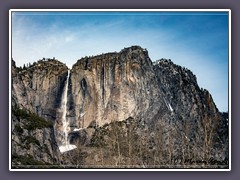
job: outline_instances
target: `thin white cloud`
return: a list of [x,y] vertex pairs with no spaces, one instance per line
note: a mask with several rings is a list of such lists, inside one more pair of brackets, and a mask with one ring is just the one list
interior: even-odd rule
[[72,36],[66,36],[65,39],[66,44],[68,42],[70,42],[74,40],[74,37]]

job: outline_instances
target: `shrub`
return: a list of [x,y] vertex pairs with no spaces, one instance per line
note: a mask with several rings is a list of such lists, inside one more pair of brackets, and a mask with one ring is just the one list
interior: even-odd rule
[[18,135],[19,133],[19,135],[23,133],[23,129],[19,126],[21,125],[16,125],[15,127],[15,131],[16,131]]
[[45,165],[45,163],[40,161],[35,160],[33,157],[34,156],[29,155],[23,156],[19,156],[15,154],[16,155],[12,155],[12,160],[13,164],[29,165]]
[[40,146],[40,142],[35,138],[31,136],[25,136],[27,137],[23,140],[26,142],[26,146],[29,146],[31,144],[35,144],[39,146]]
[[[15,108],[12,108],[12,113],[19,119],[26,119],[27,121],[27,122],[24,127],[25,128],[28,130],[33,130],[39,128],[46,128],[53,127],[53,123],[44,119],[44,118],[38,116],[37,114],[33,113],[30,112],[24,109],[21,109],[17,107],[13,107]],[[21,131],[19,128],[17,129]]]

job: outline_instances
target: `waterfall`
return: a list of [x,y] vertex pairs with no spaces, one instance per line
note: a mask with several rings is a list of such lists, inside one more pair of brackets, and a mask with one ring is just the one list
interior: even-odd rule
[[69,129],[68,129],[69,124],[66,117],[67,111],[67,98],[69,77],[70,73],[68,69],[68,73],[66,83],[64,89],[61,105],[62,117],[63,129],[64,136],[63,143],[64,145],[68,145],[69,144],[68,139],[68,133]]
[[62,124],[63,133],[62,131],[63,136],[62,143],[62,144],[59,148],[61,153],[68,151],[69,151],[76,148],[76,146],[74,145],[69,144],[68,136],[69,130],[70,132],[69,123],[66,117],[67,113],[67,103],[68,97],[67,99],[68,91],[68,86],[69,82],[70,70],[68,70],[68,73],[66,81],[64,88],[64,89],[61,102],[61,106],[62,118],[61,116]]

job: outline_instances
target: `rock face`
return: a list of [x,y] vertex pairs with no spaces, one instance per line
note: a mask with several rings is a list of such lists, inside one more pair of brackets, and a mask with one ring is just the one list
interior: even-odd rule
[[[116,142],[120,138],[115,134],[116,122],[122,122],[120,126],[123,142],[127,144],[129,154],[125,154],[125,159],[121,162],[129,162],[140,157],[138,152],[143,152],[139,144],[134,144],[141,149],[136,149],[135,156],[130,147],[130,142],[135,143],[139,141],[147,148],[146,152],[153,153],[151,163],[148,159],[148,153],[141,157],[138,162],[150,164],[154,162],[178,165],[191,164],[200,162],[209,164],[211,158],[217,162],[224,163],[224,167],[228,167],[228,130],[227,115],[219,112],[209,92],[198,87],[197,80],[194,74],[189,70],[176,65],[170,60],[162,59],[152,63],[146,50],[138,46],[133,46],[124,49],[117,53],[110,53],[79,59],[70,71],[67,98],[67,120],[70,125],[70,130],[79,129],[70,133],[69,138],[71,142],[80,142],[81,146],[94,146],[103,148],[111,138],[115,136]],[[54,129],[43,127],[32,132],[24,131],[23,137],[17,136],[15,128],[19,126],[24,129],[24,122],[13,123],[14,152],[18,152],[20,139],[24,137],[34,137],[39,141],[38,146],[48,144],[51,156],[41,154],[35,146],[33,151],[39,152],[35,159],[50,163],[62,161],[54,143],[60,141],[58,135],[61,130],[61,115],[60,108],[62,95],[67,76],[68,67],[56,60],[40,61],[25,69],[18,69],[13,60],[12,65],[12,106],[16,106],[20,109],[27,109],[30,113],[35,113],[41,117],[54,123]],[[85,151],[86,163],[95,162],[95,156],[91,159],[90,152],[96,152],[96,148]],[[135,141],[125,141],[129,138],[129,134],[136,137]],[[117,162],[122,155],[119,146]],[[162,152],[157,155],[164,159],[156,159],[156,153]],[[134,134],[130,133],[130,127],[136,131]],[[106,149],[112,148],[116,146],[105,146]],[[64,159],[69,163],[67,155]],[[134,127],[129,125],[134,122]],[[12,121],[16,121],[15,116]],[[103,159],[99,162],[103,163]]]
[[29,112],[25,110],[17,109],[19,108],[14,107],[12,117],[12,166],[15,168],[22,168],[20,167],[29,168],[46,168],[50,165],[59,165],[61,159],[54,133],[53,123],[42,118],[41,118],[35,114]]
[[134,47],[124,49],[119,53],[111,53],[89,58],[80,59],[73,67],[71,71],[70,96],[70,103],[71,103],[69,111],[72,118],[72,123],[76,122],[76,126],[83,128],[87,127],[94,121],[101,126],[112,121],[121,121],[131,117],[144,118],[147,123],[152,120],[159,110],[166,110],[166,107],[156,79],[151,60],[149,59],[147,51],[137,46],[132,46]]
[[156,61],[153,68],[156,74],[159,87],[164,96],[164,101],[171,111],[171,115],[161,120],[162,126],[168,129],[171,133],[175,131],[175,135],[167,133],[167,137],[173,136],[171,142],[175,148],[174,154],[181,154],[186,149],[181,149],[180,143],[184,140],[186,145],[190,146],[192,150],[198,151],[201,160],[205,158],[207,151],[208,156],[214,159],[222,162],[228,158],[228,135],[226,137],[228,126],[226,126],[227,120],[218,110],[210,94],[207,90],[199,88],[196,77],[191,71],[174,64],[171,60],[163,59]]
[[[68,69],[67,66],[56,60],[41,60],[28,67],[21,68],[15,67],[15,62],[12,60],[12,109],[26,110],[30,113],[34,113],[38,116],[50,121],[54,125],[60,115],[59,110],[60,101],[66,75]],[[56,142],[55,133],[53,126],[42,126],[35,128],[34,127],[37,126],[36,122],[31,124],[33,127],[26,126],[32,118],[32,115],[27,121],[25,115],[24,117],[13,115],[12,118],[12,154],[15,158],[16,164],[26,163],[25,160],[32,161],[38,165],[42,165],[60,163],[60,159],[58,147]],[[18,131],[22,132],[20,135]]]
[[13,61],[12,70],[12,94],[13,104],[17,104],[22,107],[31,111],[46,119],[49,119],[55,121],[57,117],[57,110],[59,107],[61,99],[61,95],[63,90],[64,82],[66,79],[68,69],[66,65],[56,60],[51,60],[47,61],[41,60],[37,62],[39,63],[35,63],[31,66],[21,70],[15,66]]
[[156,62],[154,66],[154,70],[157,76],[159,87],[163,93],[165,101],[171,106],[172,112],[181,116],[184,120],[189,118],[193,120],[198,121],[203,118],[212,115],[217,115],[218,109],[217,109],[211,96],[207,90],[200,89],[198,86],[196,76],[189,70],[176,65],[170,60],[163,59]]

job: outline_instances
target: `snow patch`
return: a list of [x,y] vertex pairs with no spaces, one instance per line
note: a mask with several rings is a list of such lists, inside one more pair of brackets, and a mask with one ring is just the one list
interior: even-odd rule
[[173,112],[173,109],[170,104],[168,104],[169,106],[170,111]]
[[76,128],[72,131],[74,132],[82,130],[84,128],[80,128],[78,129]]
[[173,112],[173,108],[171,107],[170,103],[166,103],[168,102],[164,99],[166,98],[164,98],[163,97],[165,104],[170,111]]
[[78,147],[74,145],[72,145],[68,144],[70,145],[60,146],[59,149],[61,153],[63,153],[67,151],[73,150],[74,149]]
[[185,135],[185,138],[189,141],[191,140]]
[[83,117],[85,115],[85,111],[84,113],[82,113],[81,112],[80,117]]

